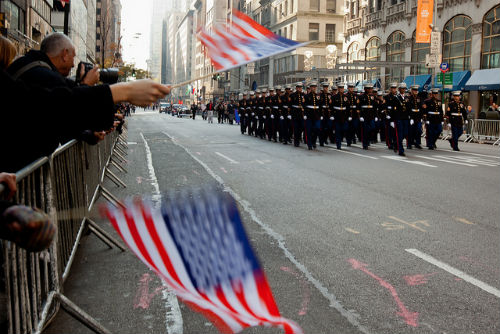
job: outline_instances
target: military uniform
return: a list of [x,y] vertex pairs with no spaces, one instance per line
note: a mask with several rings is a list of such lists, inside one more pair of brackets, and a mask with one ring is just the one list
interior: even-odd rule
[[[372,136],[372,132],[375,127],[374,121],[375,117],[375,97],[367,91],[359,97],[360,116],[361,138],[363,149],[368,149]],[[370,85],[366,85],[364,89],[370,89],[373,87]]]
[[[320,128],[320,132],[319,136],[320,146],[323,146],[328,143],[328,138],[332,139],[332,127],[333,125],[330,119],[331,111],[331,95],[328,91],[329,84],[326,82],[322,85],[324,89],[320,93],[320,122],[321,120]],[[326,87],[326,92],[324,91]]]
[[306,95],[305,100],[306,107],[305,108],[305,113],[304,117],[306,129],[306,140],[309,151],[316,147],[316,143],[319,133],[321,124],[320,105],[320,95],[316,93],[316,84],[311,82],[311,89],[310,93]]
[[241,134],[244,134],[246,131],[246,121],[248,117],[247,109],[246,111],[247,105],[246,94],[244,94],[242,100],[241,98],[238,102],[238,110],[240,118],[240,126]]
[[275,95],[271,95],[271,91],[275,92],[274,91],[274,87],[269,89],[270,95],[266,97],[265,96],[264,119],[264,130],[265,136],[270,142],[272,139],[272,123],[271,114],[273,102],[273,96]]
[[[397,145],[395,125],[394,110],[392,109],[397,108],[399,103],[396,96],[392,91],[385,98],[387,108],[386,123],[386,127],[387,131],[386,131],[388,138],[388,149],[393,149],[396,153],[397,149]],[[397,83],[395,86],[391,84],[391,88],[397,87]]]
[[249,116],[248,115],[247,122],[248,134],[252,136],[255,135],[256,137],[256,106],[257,100],[255,95],[252,91],[250,94],[250,98],[247,102],[247,112]]
[[375,125],[375,138],[376,140],[379,133],[381,142],[387,142],[387,129],[385,125],[386,122],[387,108],[385,100],[383,96],[383,91],[377,92],[377,97],[375,103],[376,112]]
[[[408,143],[409,119],[409,112],[407,106],[408,101],[406,96],[404,92],[399,92],[396,96],[395,102],[393,105],[392,112],[393,118],[395,122],[396,135],[396,139],[397,147],[399,155],[403,156],[405,155],[404,150],[403,141],[406,137]],[[400,87],[401,90],[406,89],[406,84],[401,84]]]
[[[305,94],[297,90],[290,95],[291,103],[291,112],[293,127],[294,146],[298,147],[300,144],[300,139],[303,129],[303,122],[305,99]],[[302,87],[302,84],[299,84],[295,87]]]
[[279,97],[281,102],[280,107],[281,114],[280,115],[280,139],[286,146],[290,142],[292,125],[291,124],[291,100],[288,86],[286,92]]
[[256,117],[257,127],[256,136],[261,137],[259,138],[264,139],[265,134],[264,131],[265,111],[266,103],[266,99],[264,95],[259,96],[257,99]]
[[280,102],[281,100],[278,91],[282,88],[278,87],[274,96],[271,96],[271,101],[270,122],[270,128],[271,136],[270,134],[271,139],[275,142],[277,142],[277,134],[279,126],[280,106]]
[[411,149],[413,145],[417,148],[421,150],[422,122],[423,113],[422,106],[422,102],[419,95],[414,93],[418,90],[418,86],[412,86],[412,93],[409,97],[407,101],[407,108],[409,112],[410,116],[409,139],[407,148]]
[[[341,149],[341,144],[344,136],[347,138],[349,110],[348,112],[348,98],[346,94],[340,91],[332,97],[332,101],[333,115],[335,127],[335,138],[337,149]],[[352,143],[348,140],[349,145]]]
[[427,141],[427,147],[431,150],[436,149],[436,142],[443,129],[443,116],[442,103],[438,98],[439,90],[433,88],[433,97],[425,101],[423,105],[424,115],[426,122],[427,129],[426,133]]
[[[347,92],[346,96],[348,101],[347,106],[348,104],[348,126],[349,126],[346,137],[347,145],[348,147],[352,143],[356,144],[356,135],[358,132],[359,125],[358,104],[358,98],[355,92]],[[348,86],[353,87],[353,85],[351,84]]]
[[[464,122],[467,122],[467,112],[465,106],[461,100],[457,101],[454,100],[449,103],[447,110],[446,115],[448,122],[451,126],[452,134],[452,138],[450,139],[450,143],[454,151],[459,151],[458,145],[458,141],[459,137],[463,134],[463,128]],[[460,92],[454,92],[453,95],[456,96],[460,96]]]

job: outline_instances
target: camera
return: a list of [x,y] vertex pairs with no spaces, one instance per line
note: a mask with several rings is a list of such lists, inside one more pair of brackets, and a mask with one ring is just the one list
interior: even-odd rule
[[[103,69],[99,70],[99,73],[100,81],[105,84],[113,84],[117,82],[118,82],[118,69],[116,68],[109,68],[107,69]],[[84,79],[88,72],[94,68],[94,66],[92,63],[84,62],[80,62],[78,65],[76,75],[76,82],[80,82]],[[84,72],[83,76],[80,76],[80,74],[82,66],[84,67]]]

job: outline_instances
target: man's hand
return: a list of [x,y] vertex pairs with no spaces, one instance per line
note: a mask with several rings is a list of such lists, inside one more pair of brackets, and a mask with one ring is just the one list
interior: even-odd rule
[[99,81],[100,77],[99,72],[99,70],[97,66],[94,67],[94,68],[87,73],[81,82],[81,83],[86,85],[88,86],[92,86],[96,85]]
[[11,199],[14,195],[17,190],[16,178],[16,174],[4,173],[0,173],[0,183],[4,183],[6,185],[9,190],[9,194],[7,195],[7,199]]
[[94,135],[97,140],[97,142],[104,140],[105,136],[106,136],[106,132],[104,131],[94,131]]
[[119,113],[115,113],[115,118],[119,120],[123,120],[124,116],[124,115]]
[[115,84],[110,86],[114,102],[117,103],[126,101],[138,106],[146,107],[169,94],[171,89],[169,86],[162,85],[151,80],[147,79],[145,80],[140,80],[132,82]]

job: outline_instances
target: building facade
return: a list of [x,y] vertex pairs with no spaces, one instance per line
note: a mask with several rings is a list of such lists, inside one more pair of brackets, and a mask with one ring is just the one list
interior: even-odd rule
[[120,0],[96,0],[96,47],[95,52],[96,62],[102,67],[109,67],[116,66],[121,60],[121,44],[121,4]]
[[[430,53],[430,44],[415,43],[417,4],[417,0],[348,0],[346,7],[343,54],[343,59],[347,62],[358,60],[387,61],[394,62],[403,61],[424,62],[426,55]],[[469,75],[477,69],[500,68],[500,4],[495,0],[436,0],[436,8],[434,30],[441,32],[441,41],[442,61],[449,63],[451,72],[461,75]],[[392,81],[400,82],[412,75],[435,74],[437,69],[426,68],[424,64],[401,68],[382,67],[371,73],[354,79],[361,80],[369,80],[374,76],[379,76],[385,88]],[[471,92],[466,96],[474,107],[480,108],[484,93]],[[433,75],[431,85],[439,85]],[[453,88],[464,89],[463,85],[454,85]]]

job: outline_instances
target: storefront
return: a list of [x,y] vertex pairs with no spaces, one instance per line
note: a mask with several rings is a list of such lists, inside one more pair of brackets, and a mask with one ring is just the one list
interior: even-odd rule
[[421,92],[425,89],[426,90],[430,87],[432,79],[430,74],[426,74],[422,75],[411,75],[406,77],[404,81],[409,89],[412,85],[419,85],[419,92]]
[[500,104],[500,68],[476,70],[472,75],[465,85],[465,89],[472,92],[479,92],[479,109],[478,118],[489,119],[500,119],[500,114],[498,111],[498,107]]

